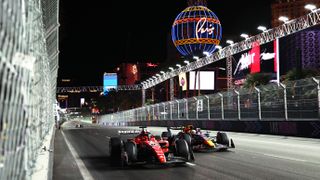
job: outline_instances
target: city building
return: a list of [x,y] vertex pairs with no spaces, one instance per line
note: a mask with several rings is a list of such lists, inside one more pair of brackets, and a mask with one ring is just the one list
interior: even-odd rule
[[[319,51],[320,45],[320,26],[316,26],[305,30],[291,35],[280,39],[280,46],[279,44],[280,52],[280,70],[281,74],[285,74],[288,71],[294,68],[311,69],[320,69],[320,55]],[[290,20],[305,15],[311,11],[307,9],[306,10],[305,5],[310,4],[314,4],[318,9],[320,6],[320,0],[278,0],[271,5],[272,13],[272,27],[276,27],[284,23],[278,19],[281,16],[286,16]]]
[[146,62],[139,62],[135,63],[122,63],[118,65],[114,71],[117,73],[119,85],[129,85],[140,84],[141,80],[149,78],[159,72],[159,67],[160,63]]
[[138,67],[138,64],[130,63],[123,63],[119,65],[118,65],[116,69],[116,73],[118,74],[118,79],[119,85],[133,85],[140,81],[140,71]]
[[94,87],[90,90],[87,90],[90,88],[84,88],[87,86],[81,86],[81,80],[77,79],[74,79],[64,78],[62,79],[58,79],[57,84],[59,85],[56,87],[65,87],[63,88],[71,87],[72,90],[69,91],[59,92],[56,94],[56,98],[61,108],[82,107],[90,107],[96,103],[95,100],[99,97],[101,92],[100,91],[96,91]]
[[320,6],[320,0],[277,0],[271,5],[272,13],[272,23],[271,21],[272,27],[276,27],[282,24],[284,22],[279,21],[278,17],[279,18],[281,16],[285,16],[289,18],[290,19],[288,20],[297,18],[306,14],[310,11],[306,9],[303,7],[307,4],[313,4],[317,7],[319,8]]

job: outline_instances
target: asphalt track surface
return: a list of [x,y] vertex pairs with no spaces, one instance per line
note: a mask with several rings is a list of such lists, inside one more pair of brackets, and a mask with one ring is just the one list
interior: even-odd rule
[[[65,125],[62,130],[56,132],[54,148],[54,157],[53,180],[70,179],[74,180],[87,179],[109,179],[140,180],[144,179],[149,180],[177,180],[181,179],[188,180],[213,179],[234,180],[234,179],[257,180],[261,179],[290,180],[320,179],[320,139],[314,139],[291,137],[238,133],[234,133],[228,132],[228,136],[234,140],[236,148],[225,152],[195,153],[196,162],[177,166],[162,167],[156,166],[119,167],[110,163],[108,144],[110,137],[117,136],[119,129],[125,129],[127,128],[105,127],[99,127],[85,124],[83,128],[75,128],[73,121]],[[159,134],[166,129],[149,127],[148,129],[155,134]]]

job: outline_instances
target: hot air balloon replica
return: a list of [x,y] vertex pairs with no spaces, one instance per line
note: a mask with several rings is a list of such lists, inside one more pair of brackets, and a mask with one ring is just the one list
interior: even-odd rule
[[211,54],[215,51],[216,47],[220,43],[222,36],[222,29],[221,24],[217,16],[209,9],[205,6],[206,4],[204,0],[189,0],[189,6],[180,13],[175,19],[173,23],[171,33],[173,42],[177,49],[182,55],[186,57],[197,56],[201,56],[205,52]]

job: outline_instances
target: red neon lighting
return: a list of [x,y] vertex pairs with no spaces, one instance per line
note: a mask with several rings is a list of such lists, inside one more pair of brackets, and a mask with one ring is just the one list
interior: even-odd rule
[[[176,20],[173,25],[173,26],[179,24],[193,22],[198,22],[201,18],[199,17],[195,17],[197,18],[187,18]],[[207,21],[212,23],[219,24],[220,24],[220,21],[216,19],[212,18],[206,18]]]
[[147,67],[157,67],[159,65],[151,63],[147,63]]
[[260,46],[258,42],[254,42],[253,45],[252,51],[251,49],[249,53],[250,55],[251,53],[252,61],[251,67],[250,70],[251,75],[252,73],[256,73],[260,72]]
[[274,59],[274,72],[277,72],[277,65],[278,67],[277,62],[277,57],[278,59],[277,54],[277,40],[278,39],[274,40],[273,44],[274,42],[274,54],[275,52]]

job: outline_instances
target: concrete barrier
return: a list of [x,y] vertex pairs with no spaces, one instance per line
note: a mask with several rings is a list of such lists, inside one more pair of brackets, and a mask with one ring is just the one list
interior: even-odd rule
[[270,134],[274,135],[295,136],[299,137],[320,138],[320,121],[223,121],[201,120],[163,120],[159,121],[141,121],[129,122],[124,125],[131,126],[158,126],[162,127],[173,126],[180,126],[192,124],[193,126],[208,130],[223,131],[243,132],[247,133]]

